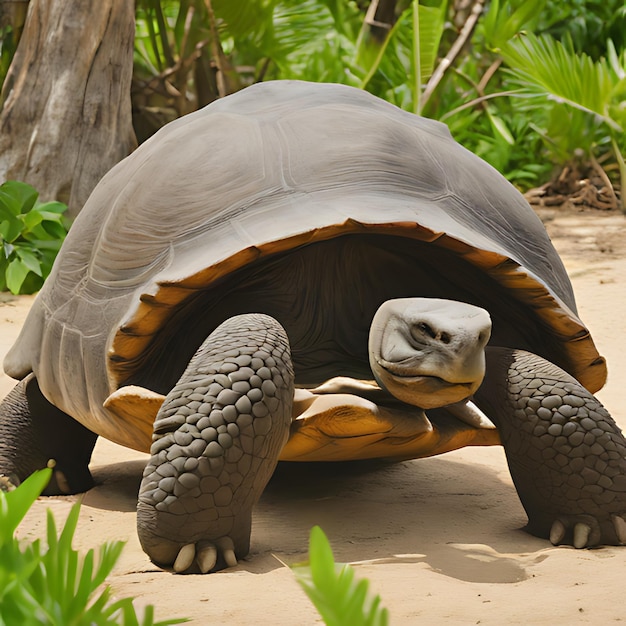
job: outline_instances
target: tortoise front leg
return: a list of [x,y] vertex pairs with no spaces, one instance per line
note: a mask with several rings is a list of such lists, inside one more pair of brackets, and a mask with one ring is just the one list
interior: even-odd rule
[[151,458],[145,470],[140,489],[137,518],[139,538],[145,551],[160,566],[172,566],[176,572],[207,572],[236,564],[236,560],[245,556],[249,549],[252,510],[274,471],[280,452],[288,437],[294,392],[293,373],[286,333],[275,320],[265,315],[251,314],[230,318],[212,333],[193,357],[186,371],[164,402],[155,421]]
[[533,534],[550,539],[553,544],[569,543],[579,548],[603,544],[626,544],[626,441],[617,425],[599,401],[572,377],[558,367],[536,355],[524,351],[489,348],[487,352],[487,376],[476,396],[477,403],[497,426],[506,454],[512,478],[529,519],[527,529]]
[[0,488],[6,489],[18,485],[33,472],[54,463],[54,469],[50,482],[44,491],[45,495],[69,494],[85,491],[93,486],[93,480],[88,468],[97,435],[48,402],[40,391],[36,378],[32,374],[17,384],[0,405]]

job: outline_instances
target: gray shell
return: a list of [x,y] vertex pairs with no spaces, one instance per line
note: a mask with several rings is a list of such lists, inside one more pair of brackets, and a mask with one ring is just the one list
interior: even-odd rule
[[102,406],[105,399],[131,376],[155,336],[197,289],[202,289],[260,258],[347,233],[387,234],[431,242],[465,258],[530,307],[555,339],[546,356],[571,372],[592,391],[602,386],[606,375],[604,363],[578,316],[569,279],[541,224],[521,195],[495,170],[452,140],[445,125],[411,115],[365,92],[345,86],[284,81],[257,84],[169,124],[108,173],[97,186],[73,226],[50,276],[37,298],[18,341],[5,360],[6,372],[19,379],[34,370],[45,397],[99,434],[133,448],[146,449],[145,437],[131,425],[119,424]]

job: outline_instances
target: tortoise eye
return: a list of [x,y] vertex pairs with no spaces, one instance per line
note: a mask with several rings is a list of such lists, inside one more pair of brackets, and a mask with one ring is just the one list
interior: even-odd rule
[[449,333],[445,331],[440,332],[436,330],[426,322],[419,322],[412,327],[412,333],[415,339],[419,339],[425,336],[438,340],[445,344],[449,344],[451,340],[451,337]]
[[437,335],[436,331],[426,322],[419,322],[413,326],[413,333],[416,338],[426,335],[434,339]]

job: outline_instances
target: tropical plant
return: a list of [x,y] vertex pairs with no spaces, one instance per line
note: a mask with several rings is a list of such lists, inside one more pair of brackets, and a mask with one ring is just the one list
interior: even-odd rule
[[38,202],[38,193],[32,186],[16,181],[8,181],[0,185],[0,291],[9,290],[13,293],[32,293],[39,289],[50,272],[55,258],[67,233],[68,225],[63,215],[67,208],[65,204],[55,201],[43,203]]
[[368,596],[369,581],[365,579],[356,581],[353,568],[346,564],[336,564],[328,539],[320,527],[316,526],[311,529],[309,548],[309,565],[294,566],[294,570],[298,581],[328,626],[387,626],[389,619],[388,609],[381,607],[381,598],[377,595],[372,598]]
[[185,622],[180,619],[155,622],[153,606],[146,607],[142,619],[138,617],[130,597],[113,601],[110,587],[103,585],[120,555],[124,543],[115,542],[102,545],[96,554],[92,548],[83,556],[72,548],[72,541],[79,515],[80,503],[74,504],[59,535],[51,511],[47,516],[47,547],[43,546],[40,540],[24,544],[16,539],[15,532],[20,522],[50,480],[51,470],[47,469],[32,475],[13,491],[0,491],[0,626],[90,626],[94,625],[163,626]]
[[595,60],[605,55],[607,40],[612,40],[618,49],[626,48],[626,4],[621,0],[569,0],[565,2],[557,0],[547,2],[544,10],[537,17],[537,31],[550,35],[556,40],[561,40],[566,37],[571,39],[574,49],[578,53],[586,53]]
[[[607,58],[602,57],[595,61],[585,53],[576,53],[571,40],[567,38],[560,42],[547,35],[539,36],[527,34],[509,42],[503,47],[502,54],[516,97],[520,99],[520,110],[529,114],[539,135],[544,139],[550,151],[563,163],[577,159],[588,162],[601,171],[598,161],[598,153],[610,152],[617,165],[622,190],[626,189],[626,103],[626,49],[619,54],[610,39],[607,44]],[[626,196],[622,192],[621,208],[626,212]],[[612,186],[605,174],[607,185]]]

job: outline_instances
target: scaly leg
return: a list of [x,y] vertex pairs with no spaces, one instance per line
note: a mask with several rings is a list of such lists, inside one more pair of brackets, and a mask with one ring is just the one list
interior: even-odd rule
[[487,376],[476,396],[477,403],[497,426],[504,446],[512,478],[529,519],[527,530],[538,536],[549,538],[553,544],[568,543],[580,548],[603,544],[626,544],[626,440],[612,418],[598,400],[572,377],[553,364],[531,353],[515,350],[489,348],[487,352]]
[[281,450],[289,434],[294,387],[288,340],[282,326],[266,315],[250,314],[230,318],[212,333],[193,357],[187,369],[162,406],[155,421],[151,458],[145,470],[138,502],[138,532],[143,548],[154,562],[162,566],[172,566],[176,572],[210,571],[232,565],[248,553],[249,547],[252,509],[273,473]]

